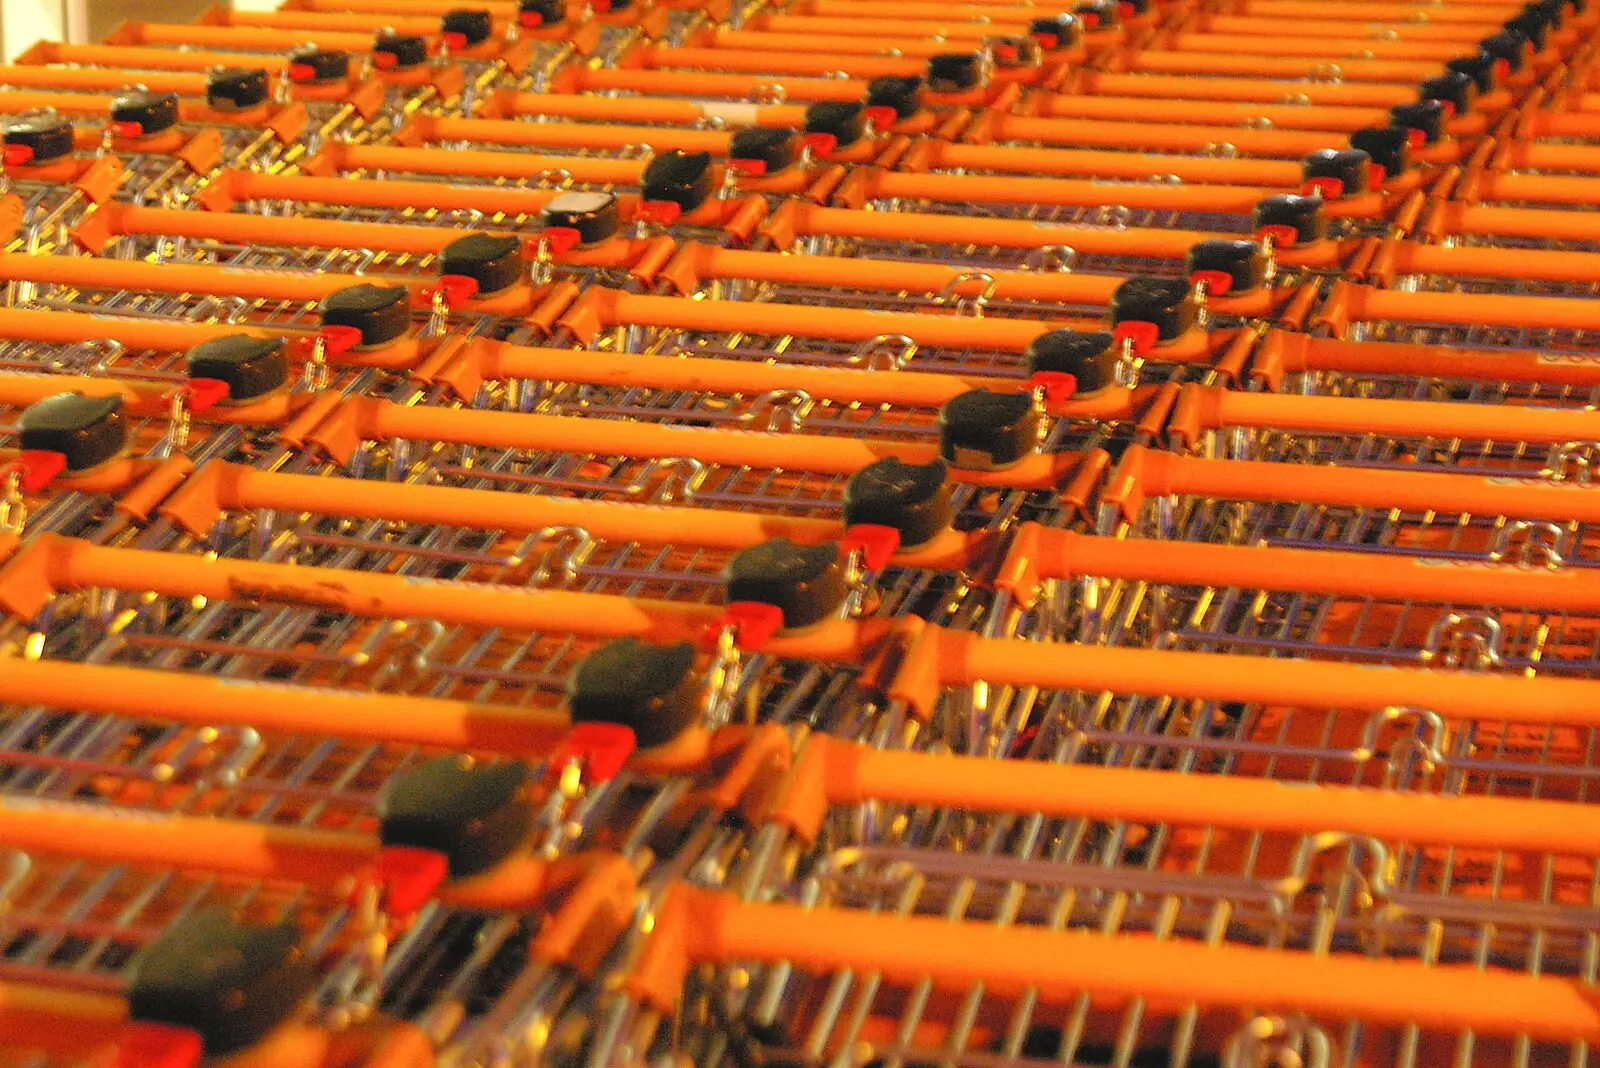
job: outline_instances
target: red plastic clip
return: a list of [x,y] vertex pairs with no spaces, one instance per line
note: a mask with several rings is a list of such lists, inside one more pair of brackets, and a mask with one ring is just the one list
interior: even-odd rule
[[1031,35],[1040,45],[1043,50],[1052,51],[1060,47],[1060,36],[1054,33],[1040,32],[1036,32]]
[[1159,327],[1155,323],[1135,321],[1126,321],[1116,325],[1111,333],[1119,346],[1125,342],[1131,340],[1134,354],[1142,355],[1154,347],[1159,340]]
[[869,106],[865,110],[866,117],[872,122],[875,129],[883,132],[896,123],[899,117],[895,107],[881,106]]
[[1299,234],[1296,228],[1285,224],[1268,224],[1258,228],[1256,232],[1257,239],[1262,241],[1270,237],[1277,248],[1292,247],[1298,240]]
[[636,748],[636,735],[632,729],[623,725],[599,722],[577,723],[556,747],[548,766],[558,770],[575,760],[580,763],[586,780],[592,782],[609,781],[620,772]]
[[861,554],[861,563],[868,570],[876,571],[886,564],[900,545],[900,532],[893,527],[876,524],[856,524],[847,528],[840,542],[841,549],[846,553],[859,550]]
[[33,147],[25,144],[8,144],[4,146],[3,161],[5,166],[10,167],[23,165],[29,163],[35,156]]
[[458,32],[446,32],[441,35],[442,42],[453,51],[458,51],[467,47],[468,43],[466,34]]
[[147,1022],[130,1022],[124,1026],[117,1042],[115,1068],[197,1068],[203,1057],[203,1041],[200,1035],[191,1029],[164,1024]]
[[328,325],[321,328],[313,341],[319,339],[323,342],[325,354],[332,355],[342,354],[357,346],[361,342],[362,332],[358,327],[339,325]]
[[540,27],[543,23],[543,14],[537,11],[522,11],[519,15],[518,20],[520,26],[526,29],[534,29]]
[[1099,29],[1101,24],[1101,19],[1099,13],[1085,11],[1078,14],[1079,19],[1083,22],[1085,29],[1089,31],[1093,31]]
[[1426,142],[1426,135],[1425,131],[1414,128],[1407,128],[1407,136],[1410,149],[1417,149],[1423,147]]
[[611,0],[591,0],[591,5],[594,11],[598,13],[608,13],[612,8],[612,4]]
[[435,896],[438,888],[448,877],[448,859],[443,853],[421,848],[398,846],[387,846],[381,849],[368,879],[382,889],[382,908],[392,916],[409,917]]
[[298,83],[307,83],[316,79],[316,69],[313,65],[304,63],[291,63],[287,68],[287,75],[291,81]]
[[446,306],[458,305],[475,296],[478,291],[478,281],[471,277],[460,275],[442,275],[434,286],[426,289],[422,293],[431,301],[436,294],[442,296]]
[[728,169],[739,174],[752,177],[761,177],[767,173],[767,166],[765,160],[734,158],[730,157],[727,161]]
[[188,409],[192,412],[203,412],[214,406],[229,396],[231,391],[228,383],[222,380],[202,377],[191,379],[178,390],[185,395]]
[[802,141],[811,151],[813,155],[818,157],[827,155],[834,151],[838,143],[837,136],[826,133],[808,133],[803,136]]
[[1137,5],[1127,0],[1120,0],[1118,7],[1123,18],[1130,19],[1137,17],[1139,13]]
[[993,46],[992,51],[995,57],[1003,61],[1015,63],[1018,58],[1018,51],[1016,46],[1011,44],[997,44]]
[[1375,187],[1379,187],[1388,180],[1389,176],[1383,165],[1376,162],[1369,162],[1369,185]]
[[1301,195],[1313,195],[1319,192],[1324,199],[1336,199],[1342,196],[1344,192],[1344,186],[1341,179],[1329,176],[1311,178],[1306,180],[1301,189]]
[[683,209],[677,202],[669,201],[644,201],[639,205],[638,214],[640,218],[666,225],[673,223],[681,216]]
[[706,626],[705,637],[707,645],[714,645],[724,629],[730,627],[734,628],[734,642],[738,648],[746,650],[760,650],[783,625],[782,611],[777,606],[759,602],[735,602],[728,605],[723,613]]
[[373,53],[372,61],[375,67],[380,70],[391,70],[399,65],[399,56],[391,52],[378,51]]
[[109,124],[112,132],[117,136],[125,138],[136,138],[144,135],[144,129],[141,123],[132,121],[114,121]]
[[1077,391],[1077,376],[1065,372],[1041,371],[1033,374],[1028,381],[1034,387],[1043,389],[1047,401],[1051,403],[1061,403],[1071,399]]
[[1494,63],[1495,80],[1502,81],[1510,75],[1512,69],[1510,61],[1504,58],[1497,58]]
[[1229,292],[1233,284],[1233,276],[1227,272],[1216,270],[1198,270],[1190,273],[1189,280],[1192,285],[1206,284],[1208,295],[1216,296],[1223,295]]
[[24,450],[19,452],[17,461],[0,468],[0,480],[8,479],[13,472],[20,472],[20,488],[26,492],[38,492],[44,489],[53,479],[66,470],[66,455],[59,452],[43,450]]
[[578,229],[570,227],[547,227],[541,232],[541,236],[546,243],[551,253],[557,255],[563,254],[569,251],[580,243],[582,235]]
[[1454,117],[1456,113],[1455,103],[1452,101],[1440,99],[1436,101],[1441,105],[1444,119],[1448,120]]

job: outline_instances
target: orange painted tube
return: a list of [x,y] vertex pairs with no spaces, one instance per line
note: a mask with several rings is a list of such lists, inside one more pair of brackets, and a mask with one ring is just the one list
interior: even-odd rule
[[[302,883],[329,890],[347,880],[369,877],[383,847],[376,838],[347,832],[271,825],[210,817],[196,817],[76,804],[29,804],[24,798],[0,798],[0,840],[9,848],[29,853],[61,854],[107,863],[210,872],[224,875]],[[442,885],[434,895],[442,903],[489,909],[532,908],[542,896],[550,863],[531,856],[518,856],[480,876]]]
[[1240,426],[1317,433],[1394,435],[1404,437],[1434,437],[1545,443],[1600,439],[1600,413],[1582,410],[1490,404],[1463,404],[1391,399],[1304,396],[1202,389],[1195,391],[1200,400],[1202,425],[1216,428]]
[[[1090,254],[1135,255],[1157,258],[1182,258],[1194,243],[1217,235],[1205,232],[1132,228],[1125,230],[1090,227],[1069,227],[1037,223],[1023,219],[983,219],[982,243],[1016,250],[1069,245],[1077,251]],[[967,245],[976,237],[969,221],[958,216],[904,212],[878,212],[804,205],[795,214],[796,233]],[[1326,266],[1339,262],[1338,246],[1332,245],[1303,250],[1282,249],[1279,262],[1307,266]],[[923,176],[881,175],[894,195],[913,195],[908,188],[946,188],[942,186],[908,186],[903,179]],[[926,176],[956,178],[966,176]]]
[[1503,565],[1453,566],[1444,560],[1347,551],[1167,541],[1158,544],[1140,539],[1111,538],[1040,527],[1027,527],[1024,554],[1038,577],[1063,579],[1086,576],[1170,584],[1361,597],[1376,595],[1391,599],[1437,603],[1515,604],[1529,608],[1590,613],[1600,610],[1600,578],[1585,569],[1550,570]]
[[600,120],[618,122],[656,123],[689,125],[706,118],[707,109],[691,100],[618,97],[555,93],[511,92],[496,98],[502,112],[517,115],[542,115],[589,121]]
[[1524,169],[1583,172],[1593,173],[1600,170],[1600,145],[1576,145],[1542,142],[1515,142],[1507,146],[1504,157],[1506,165],[1514,169]]
[[[1275,160],[1232,159],[1096,150],[1028,147],[1005,145],[972,145],[943,142],[934,147],[928,158],[935,168],[957,168],[1100,178],[1125,178],[1143,182],[1156,175],[1175,174],[1184,181],[1236,187],[1232,189],[1208,193],[1212,197],[1261,198],[1283,188],[1298,188],[1301,180],[1299,163]],[[1101,186],[1102,203],[1108,192]]]
[[611,325],[632,325],[822,337],[843,341],[865,341],[886,334],[905,334],[920,344],[1021,352],[1037,337],[1053,327],[1055,320],[1023,320],[817,307],[795,304],[693,300],[610,291],[596,304],[602,322]]
[[1488,381],[1540,382],[1578,386],[1600,386],[1600,359],[1580,353],[1567,354],[1499,349],[1474,349],[1387,342],[1354,342],[1295,335],[1286,338],[1283,363],[1288,371],[1327,371],[1347,373],[1406,374],[1422,377],[1461,378]]
[[1193,52],[1149,50],[1132,53],[1125,62],[1125,70],[1166,74],[1215,75],[1315,80],[1333,62],[1346,81],[1416,83],[1439,72],[1435,61],[1359,59],[1317,60],[1298,57],[1246,56]]
[[1301,56],[1334,59],[1357,55],[1367,59],[1407,61],[1413,60],[1442,62],[1463,53],[1463,46],[1447,41],[1388,40],[1357,36],[1323,37],[1314,35],[1305,37],[1283,36],[1266,38],[1243,34],[1180,33],[1164,40],[1162,46],[1176,51],[1201,52],[1229,55]]
[[210,188],[232,200],[281,199],[342,205],[428,210],[475,210],[487,215],[537,215],[559,192],[552,189],[527,189],[499,186],[467,186],[387,178],[381,181],[359,178],[328,178],[227,169],[214,180]]
[[[294,0],[287,8],[294,11],[319,11],[397,13],[418,16],[440,16],[460,9],[458,0]],[[509,0],[476,0],[479,9],[486,10],[497,16],[511,17],[517,15],[517,5]]]
[[[1434,216],[1444,233],[1520,237],[1600,242],[1600,212],[1582,212],[1569,210],[1497,207],[1445,201],[1433,207]],[[1594,181],[1592,191],[1596,205],[1600,207],[1600,181]],[[1483,252],[1504,256],[1504,250],[1483,248]],[[1517,260],[1530,250],[1519,249]]]
[[1079,87],[1083,92],[1167,100],[1215,100],[1278,104],[1288,95],[1304,95],[1313,106],[1387,108],[1415,99],[1415,90],[1405,86],[1379,83],[1285,82],[1256,78],[1188,77],[1153,74],[1129,74],[1093,71],[1082,73]]
[[1298,465],[1291,471],[1283,464],[1253,461],[1225,461],[1146,453],[1141,488],[1147,494],[1178,493],[1238,500],[1281,501],[1492,516],[1507,515],[1590,522],[1600,519],[1600,496],[1563,483],[1511,475],[1504,477]]
[[[1479,177],[1479,196],[1486,201],[1524,201],[1532,203],[1586,205],[1600,206],[1600,177],[1588,177],[1553,174],[1523,174],[1489,171]],[[1440,206],[1445,210],[1453,210],[1453,204]]]
[[538,708],[350,690],[266,684],[211,675],[81,663],[17,658],[7,673],[7,687],[17,702],[204,726],[237,725],[289,733],[332,734],[342,738],[529,757],[546,757],[571,727],[569,718],[558,708]]
[[879,750],[849,743],[826,745],[829,799],[839,805],[870,801],[938,805],[967,811],[1038,813],[1057,818],[1119,819],[1190,826],[1210,826],[1301,834],[1333,829],[1392,841],[1593,856],[1600,838],[1600,814],[1586,804],[1480,796],[1420,796],[1397,791],[1270,781],[1243,776],[1180,774],[1078,764],[1066,766],[1034,761],[951,756],[939,758],[902,750]]
[[42,63],[57,63],[159,70],[188,71],[205,71],[216,67],[251,66],[262,68],[281,75],[289,63],[288,57],[280,55],[249,55],[231,51],[152,49],[129,45],[100,45],[41,42],[29,50],[29,60]]
[[619,149],[636,145],[649,145],[658,152],[675,149],[691,152],[708,152],[718,156],[725,156],[732,135],[724,131],[645,126],[522,122],[503,120],[423,116],[414,120],[398,137],[402,144],[413,138],[429,141],[465,140],[485,144],[601,149]]
[[[1200,17],[1199,24],[1203,32],[1221,34],[1251,34],[1265,37],[1282,36],[1286,31],[1298,36],[1349,38],[1359,32],[1350,19],[1295,18],[1291,21],[1279,18],[1218,14]],[[1515,12],[1508,7],[1506,16],[1497,19],[1491,14],[1482,15],[1479,21],[1455,21],[1442,23],[1398,21],[1392,28],[1385,28],[1385,39],[1391,31],[1398,40],[1428,40],[1447,41],[1462,45],[1475,45],[1478,40],[1497,31],[1504,19]]]
[[[1505,250],[1491,247],[1422,245],[1408,242],[1396,242],[1391,248],[1393,274],[1430,274],[1466,277],[1495,277],[1534,280],[1586,282],[1600,282],[1600,253],[1537,249],[1518,249],[1516,256],[1507,256]],[[1572,224],[1544,234],[1546,238],[1568,237],[1562,230],[1590,231],[1600,236],[1600,219],[1586,213],[1552,211],[1546,214],[1579,216]]]
[[[595,91],[619,90],[648,93],[662,93],[742,98],[752,96],[775,83],[758,75],[620,68],[584,68],[569,75],[574,90]],[[867,81],[860,79],[817,78],[786,78],[782,84],[784,98],[790,100],[851,102],[859,101],[867,90]]]
[[[327,273],[250,272],[210,266],[178,263],[166,264],[79,257],[0,253],[0,281],[30,281],[83,288],[142,289],[181,293],[206,293],[288,301],[315,301],[369,278]],[[370,278],[376,285],[394,280]]]
[[151,22],[128,22],[121,25],[115,38],[116,43],[170,46],[193,46],[254,52],[284,52],[308,43],[323,49],[348,51],[361,55],[369,54],[375,41],[372,32],[350,32],[256,28],[197,24],[170,24]]
[[[994,203],[1089,207],[1113,203],[1129,208],[1150,208],[1161,210],[1248,214],[1256,203],[1276,190],[1216,185],[1119,184],[1112,187],[1100,182],[1057,178],[1039,178],[1010,175],[998,176],[879,172],[870,178],[872,193],[877,196]],[[1094,242],[1090,227],[1055,227],[1058,243]],[[973,220],[951,216],[970,236],[976,232]],[[985,150],[976,148],[962,155],[972,158],[980,167]],[[1147,237],[1146,241],[1169,248],[1173,242]],[[985,229],[995,220],[984,220],[980,225]]]
[[[362,438],[413,438],[490,447],[525,448],[647,459],[688,455],[705,463],[848,475],[884,457],[896,456],[908,463],[929,463],[938,455],[938,446],[885,440],[675,427],[656,424],[387,404],[359,398],[350,402]],[[1075,453],[1037,454],[1004,471],[951,470],[951,479],[975,484],[1021,488],[1056,487],[1077,462]]]
[[129,348],[182,352],[206,341],[230,335],[308,337],[308,333],[260,329],[256,327],[188,322],[180,320],[124,319],[60,312],[0,308],[0,336],[56,344],[76,344],[104,339],[117,340]]
[[1219,125],[1197,125],[1169,123],[1120,122],[1002,116],[994,122],[993,133],[996,140],[1018,140],[1062,144],[1114,146],[1138,149],[1161,149],[1199,152],[1214,144],[1231,143],[1242,153],[1299,159],[1310,152],[1339,146],[1339,138],[1326,132],[1265,130]]
[[464,228],[323,220],[300,217],[279,217],[143,207],[107,202],[90,217],[112,235],[156,235],[268,245],[325,248],[372,249],[417,255],[436,254],[456,239],[475,231]]
[[[974,45],[1005,30],[997,30],[992,22],[960,19],[939,19],[859,17],[833,17],[779,12],[752,20],[763,36],[768,33],[789,36],[803,36],[815,41],[842,38],[882,39],[884,48],[900,47],[909,42],[928,43],[932,38],[947,41],[946,52],[969,42]],[[719,30],[713,37],[719,47],[747,47],[756,39],[744,37],[744,31]]]
[[332,142],[316,157],[316,161],[331,170],[377,170],[483,178],[532,179],[554,176],[565,170],[577,182],[637,186],[648,162],[642,159],[614,159],[459,149],[443,152],[433,149],[367,145]]
[[1055,94],[1041,99],[1037,113],[1040,117],[1164,123],[1180,120],[1216,123],[1229,120],[1238,123],[1257,122],[1281,129],[1351,132],[1367,126],[1384,124],[1389,119],[1385,108],[1281,105],[1247,102],[1162,100],[1153,98]]
[[1479,325],[1585,329],[1600,329],[1600,306],[1590,300],[1496,294],[1421,292],[1399,292],[1363,286],[1350,286],[1346,308],[1351,320],[1394,320],[1406,322],[1454,325]]
[[809,5],[809,13],[830,17],[892,19],[896,18],[975,22],[986,21],[1001,24],[1026,24],[1038,15],[1030,6],[1000,4],[939,2],[935,0],[907,0],[903,3],[874,0],[814,0]]
[[1249,16],[1290,20],[1346,19],[1367,22],[1390,22],[1409,23],[1425,20],[1430,24],[1461,22],[1476,24],[1489,20],[1497,24],[1517,13],[1517,5],[1495,0],[1472,0],[1444,5],[1366,0],[1355,2],[1323,4],[1310,0],[1248,0],[1239,10]]
[[[816,53],[857,56],[878,56],[889,54],[889,48],[901,56],[925,59],[947,53],[963,42],[954,44],[934,38],[908,38],[900,36],[869,36],[869,31],[858,29],[848,34],[820,31],[816,33],[757,31],[719,31],[714,40],[715,47],[772,52]],[[973,40],[970,45],[976,48],[980,42]],[[898,33],[906,32],[904,27],[899,27]]]
[[929,916],[896,916],[873,912],[742,901],[727,893],[675,887],[666,909],[682,908],[689,916],[681,926],[688,960],[713,963],[784,961],[804,970],[843,970],[876,976],[892,986],[912,986],[926,979],[951,992],[978,989],[998,998],[1027,996],[1048,1004],[1067,1004],[1084,994],[1109,1001],[1139,999],[1255,1011],[1302,1012],[1395,1025],[1416,1023],[1429,1030],[1532,1035],[1542,1038],[1593,1041],[1600,1036],[1600,1011],[1580,981],[1447,965],[1346,956],[1315,956],[1298,951],[1100,934],[1084,929],[1050,930]]
[[[441,32],[440,19],[428,13],[414,14],[397,11],[367,13],[351,11],[325,12],[300,10],[250,11],[218,10],[208,15],[208,23],[236,28],[326,31],[360,33],[370,35],[386,30],[407,34],[430,36]],[[492,13],[493,35],[503,36],[512,19],[507,11],[496,14]]]
[[14,87],[113,93],[130,84],[140,83],[153,92],[178,94],[184,96],[205,97],[207,77],[197,73],[136,70],[113,68],[14,65],[0,65],[0,84]]
[[811,54],[796,55],[787,53],[725,50],[716,48],[652,46],[640,51],[639,57],[643,65],[656,68],[701,68],[713,71],[766,73],[776,75],[795,74],[821,77],[835,70],[842,70],[851,78],[868,79],[886,75],[903,76],[919,76],[924,72],[925,62],[917,59]]

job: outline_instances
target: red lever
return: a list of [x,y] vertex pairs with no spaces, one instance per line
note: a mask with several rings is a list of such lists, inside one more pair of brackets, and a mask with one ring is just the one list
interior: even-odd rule
[[551,253],[557,255],[563,254],[569,251],[580,243],[582,235],[578,229],[570,227],[547,227],[540,233]]
[[8,479],[13,472],[20,472],[20,488],[26,492],[38,492],[43,490],[53,479],[66,470],[66,457],[64,453],[44,450],[24,450],[19,453],[16,461],[0,469],[0,479]]
[[304,63],[291,63],[287,69],[287,74],[291,81],[298,82],[309,82],[314,80],[316,76],[316,69],[313,65]]
[[1018,51],[1015,45],[1007,44],[997,44],[993,46],[993,54],[1000,59],[1009,62],[1015,62],[1018,58]]
[[526,29],[533,29],[537,28],[543,24],[543,16],[540,12],[534,11],[522,11],[519,15],[519,24]]
[[31,161],[35,155],[33,147],[25,144],[6,144],[4,148],[3,161],[5,166],[9,167],[23,165]]
[[895,108],[888,106],[870,106],[865,109],[865,115],[873,124],[874,128],[880,131],[886,130],[898,120],[898,114]]
[[471,277],[459,275],[442,275],[435,286],[424,290],[424,295],[431,300],[436,293],[442,295],[446,304],[450,306],[458,305],[471,298],[478,292],[478,281]]
[[753,177],[764,176],[767,172],[767,166],[765,160],[734,158],[730,157],[727,161],[728,168],[737,173]]
[[125,138],[136,138],[142,136],[144,132],[142,124],[135,121],[114,121],[110,123],[110,128],[115,135]]
[[343,354],[359,344],[363,335],[359,328],[341,325],[325,325],[319,331],[317,337],[323,341],[325,353],[333,355]]
[[1045,50],[1054,50],[1060,47],[1060,38],[1058,34],[1043,32],[1036,32],[1031,35],[1040,45]]
[[1324,199],[1336,199],[1342,196],[1344,192],[1343,180],[1333,177],[1308,178],[1302,186],[1301,195],[1312,195],[1320,191]]
[[1149,351],[1159,340],[1159,327],[1155,323],[1135,321],[1126,321],[1116,325],[1113,330],[1113,336],[1119,345],[1131,339],[1133,351],[1136,355],[1141,355]]
[[381,70],[387,70],[395,68],[399,62],[399,58],[397,54],[390,52],[384,52],[380,51],[373,54],[373,60],[374,66]]
[[191,412],[204,412],[229,396],[231,391],[228,383],[222,380],[202,377],[190,379],[186,385],[180,388],[187,398],[187,406]]
[[1412,128],[1407,128],[1408,145],[1413,149],[1421,148],[1426,142],[1426,134],[1423,130]]
[[638,208],[638,214],[640,218],[666,225],[673,223],[683,214],[683,208],[675,201],[643,201]]
[[197,1068],[203,1058],[203,1041],[198,1033],[190,1029],[164,1024],[145,1022],[131,1022],[124,1026],[116,1047],[116,1068]]
[[845,553],[860,550],[862,563],[866,569],[875,571],[882,568],[900,546],[900,532],[894,527],[876,524],[856,524],[847,528],[840,544]]
[[414,913],[435,895],[438,888],[448,876],[448,858],[438,851],[412,847],[386,846],[381,850],[369,878],[381,887],[383,908],[393,916],[408,916]]
[[705,636],[707,644],[714,645],[723,630],[729,627],[733,627],[735,646],[745,650],[760,650],[783,625],[782,611],[777,606],[759,602],[735,602],[728,605],[723,613],[707,626]]
[[1041,371],[1033,374],[1029,380],[1032,386],[1043,389],[1047,401],[1053,403],[1061,403],[1071,399],[1077,391],[1077,376],[1063,372]]
[[1262,240],[1271,237],[1276,247],[1292,247],[1298,240],[1299,234],[1296,228],[1283,224],[1268,224],[1257,228],[1256,235],[1258,239]]
[[442,34],[442,42],[453,51],[457,51],[466,48],[468,43],[466,34],[458,32],[446,32]]
[[1208,295],[1223,295],[1229,292],[1234,282],[1232,275],[1227,272],[1216,270],[1198,270],[1190,273],[1189,280],[1191,284],[1206,283]]
[[599,722],[577,723],[553,752],[549,766],[557,770],[575,760],[581,764],[585,777],[592,782],[604,782],[614,778],[623,768],[636,747],[636,734],[631,728],[618,724]]
[[802,139],[803,143],[810,148],[814,156],[824,156],[834,151],[839,141],[835,135],[826,133],[806,133]]

